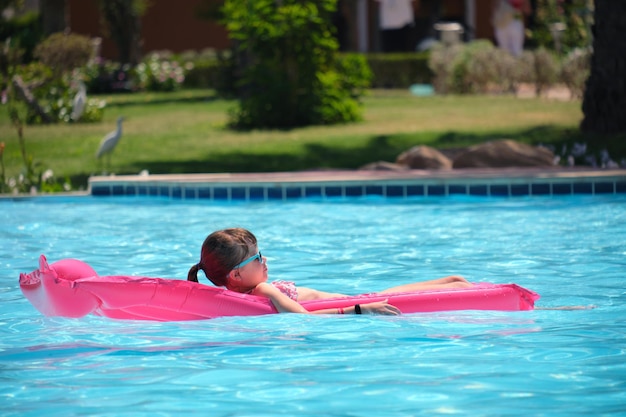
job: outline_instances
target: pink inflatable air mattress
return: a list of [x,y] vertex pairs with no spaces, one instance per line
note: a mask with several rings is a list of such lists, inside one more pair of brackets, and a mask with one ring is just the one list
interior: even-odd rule
[[[242,294],[224,289],[183,280],[129,276],[100,276],[86,263],[73,259],[64,259],[49,265],[42,254],[39,268],[31,273],[20,275],[20,288],[28,300],[45,316],[80,317],[90,314],[117,319],[130,319],[164,321],[195,320],[229,316],[246,316],[278,313],[268,298]],[[311,301],[301,303],[308,311],[349,306],[387,299],[404,313],[462,310],[494,310],[509,311],[532,310],[540,295],[514,284],[492,284],[482,283],[466,289],[433,290],[405,293],[383,294],[369,294]]]

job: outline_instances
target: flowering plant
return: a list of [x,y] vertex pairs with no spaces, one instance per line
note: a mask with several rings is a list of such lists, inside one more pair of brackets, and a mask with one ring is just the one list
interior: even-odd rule
[[185,79],[185,71],[193,68],[192,64],[186,64],[184,68],[178,62],[161,59],[158,54],[152,54],[146,61],[139,64],[135,69],[135,74],[137,81],[137,85],[140,89],[144,89],[150,91],[174,91],[180,89]]

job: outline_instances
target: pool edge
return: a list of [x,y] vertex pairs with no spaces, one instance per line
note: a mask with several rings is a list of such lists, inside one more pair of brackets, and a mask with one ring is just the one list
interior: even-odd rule
[[312,197],[352,197],[374,195],[385,197],[399,197],[465,195],[495,197],[533,196],[586,194],[590,195],[626,193],[626,169],[558,168],[505,168],[501,169],[465,169],[438,171],[414,170],[392,171],[342,171],[338,170],[318,171],[260,173],[180,174],[90,176],[87,195],[100,197],[111,196],[151,196],[178,199],[240,200],[283,200]]

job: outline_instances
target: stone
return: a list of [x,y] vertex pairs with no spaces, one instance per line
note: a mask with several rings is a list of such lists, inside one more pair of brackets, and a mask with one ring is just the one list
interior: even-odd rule
[[359,168],[361,170],[366,170],[387,171],[398,171],[407,170],[408,168],[404,166],[389,162],[385,161],[376,161],[378,162],[373,162],[365,165]]
[[425,146],[416,146],[399,155],[396,160],[397,164],[406,166],[412,169],[430,169],[434,170],[445,169],[452,169],[452,161],[441,152],[431,147]]
[[492,141],[471,147],[456,157],[453,162],[453,168],[496,168],[519,167],[542,167],[553,166],[554,162],[554,156],[553,152],[546,148],[533,146],[511,140],[506,139],[502,140]]

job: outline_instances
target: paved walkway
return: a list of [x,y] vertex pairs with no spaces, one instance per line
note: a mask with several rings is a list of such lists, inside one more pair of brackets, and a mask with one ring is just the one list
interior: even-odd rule
[[607,178],[620,177],[626,179],[626,169],[565,168],[556,167],[554,168],[501,168],[438,170],[322,170],[291,172],[259,173],[172,174],[95,176],[90,178],[90,184],[123,182],[148,183],[162,182],[173,183],[230,183],[299,183],[322,182],[366,181],[397,180],[432,180],[503,179],[574,178]]

